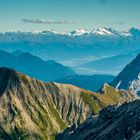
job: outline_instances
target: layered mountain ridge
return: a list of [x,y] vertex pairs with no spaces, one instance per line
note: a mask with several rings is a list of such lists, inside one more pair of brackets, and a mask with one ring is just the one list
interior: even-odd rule
[[7,67],[12,68],[25,74],[30,75],[30,76],[46,82],[55,80],[56,79],[62,78],[69,75],[74,75],[75,73],[73,69],[69,67],[63,65],[55,61],[51,60],[49,60],[45,61],[38,57],[31,54],[27,52],[23,52],[19,51],[13,52],[12,54],[8,52],[1,50],[0,51],[0,67]]
[[78,30],[67,33],[57,33],[53,31],[30,32],[10,32],[0,33],[0,49],[6,50],[11,52],[14,51],[19,50],[24,52],[27,51],[44,59],[50,59],[54,58],[55,60],[63,62],[63,60],[67,60],[72,61],[72,58],[80,60],[77,58],[83,59],[83,55],[87,61],[89,57],[93,56],[93,58],[102,58],[107,56],[118,55],[127,51],[129,51],[130,52],[140,48],[140,44],[139,40],[140,30],[135,28],[131,28],[129,31],[125,32],[117,31],[113,29],[109,28],[101,27],[92,31],[83,30],[83,29]]
[[140,50],[136,50],[130,53],[127,53],[126,51],[126,53],[113,56],[109,57],[96,60],[83,64],[85,65],[78,66],[82,68],[83,67],[85,67],[86,70],[90,72],[90,71],[95,70],[95,72],[101,74],[99,73],[109,74],[111,73],[115,75],[121,72],[125,66],[129,63],[139,54]]
[[117,90],[113,88],[106,84],[104,86],[101,94],[99,94],[70,85],[59,84],[55,83],[46,83],[31,78],[27,76],[8,68],[0,68],[0,135],[1,139],[13,139],[11,140],[20,139],[34,139],[38,140],[41,139],[47,140],[46,139],[50,140],[55,138],[55,134],[63,130],[67,127],[72,125],[73,123],[78,124],[82,123],[85,120],[92,115],[97,114],[103,108],[111,104],[120,104],[131,101],[135,100],[135,96],[129,91]]

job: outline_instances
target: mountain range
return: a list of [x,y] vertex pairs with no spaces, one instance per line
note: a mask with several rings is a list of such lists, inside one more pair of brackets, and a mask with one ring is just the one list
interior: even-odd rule
[[11,53],[0,50],[0,66],[3,67],[5,66],[6,67],[12,68],[30,76],[46,82],[51,81],[55,81],[61,83],[73,84],[74,85],[79,86],[82,88],[83,88],[94,91],[98,91],[104,83],[111,83],[114,77],[110,75],[80,75],[76,74],[74,70],[71,68],[63,65],[53,60],[49,60],[45,61],[38,57],[31,54],[27,52],[15,51]]
[[[129,31],[125,32],[121,31],[117,31],[113,29],[109,28],[101,27],[100,28],[92,31],[89,31],[82,29],[70,32],[65,33],[61,33],[54,31],[29,32],[10,32],[0,33],[0,49],[6,50],[7,51],[12,52],[17,50],[25,52],[28,52],[41,58],[45,60],[52,59],[57,61],[65,65],[69,66],[73,66],[73,67],[77,72],[77,67],[82,64],[83,64],[99,59],[110,57],[112,56],[123,55],[127,52],[128,54],[136,50],[140,50],[140,30],[135,28],[131,28]],[[125,64],[125,62],[121,65],[119,70],[117,72],[121,71],[122,67],[127,64],[128,60]],[[91,73],[91,74],[95,74],[95,70],[94,69]],[[87,74],[85,69],[85,73],[80,73],[83,74]],[[130,61],[134,58],[131,58]],[[114,66],[112,63],[112,67]],[[97,68],[100,69],[100,67]]]
[[[14,140],[18,139],[29,140],[110,140],[125,140],[123,139],[134,140],[140,139],[140,129],[139,124],[140,113],[139,109],[140,103],[140,47],[140,29],[132,28],[127,32],[122,32],[114,30],[110,28],[99,28],[99,29],[91,31],[81,29],[67,33],[59,33],[55,31],[29,32],[12,32],[0,33],[0,50],[0,64],[0,139],[5,140]],[[93,72],[98,71],[99,75],[81,75],[76,71],[84,69],[86,73],[91,70]],[[101,75],[102,73],[107,74],[112,72],[116,74],[121,71],[116,77],[109,75]],[[67,63],[67,65],[62,65]],[[10,52],[3,51],[5,50]]]
[[92,115],[98,114],[101,109],[109,105],[116,105],[135,100],[135,95],[131,91],[117,90],[113,88],[106,84],[103,86],[101,94],[92,92],[76,87],[72,85],[68,85],[55,83],[46,83],[29,77],[12,69],[4,68],[0,68],[0,138],[6,140],[24,139],[45,140],[50,140],[55,139],[55,135],[63,130],[69,126],[72,126],[75,122],[76,126],[80,124]]

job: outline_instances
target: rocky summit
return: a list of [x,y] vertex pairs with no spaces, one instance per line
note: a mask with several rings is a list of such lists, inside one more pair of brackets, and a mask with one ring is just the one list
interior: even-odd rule
[[100,93],[96,93],[71,85],[66,84],[50,83],[45,83],[41,81],[31,78],[12,69],[4,68],[0,68],[0,139],[9,140],[21,139],[25,140],[50,140],[55,139],[55,134],[62,132],[66,128],[72,126],[74,123],[77,126],[84,122],[87,118],[91,118],[92,115],[98,114],[101,109],[109,105],[116,105],[135,100],[135,96],[130,91],[118,90],[109,86],[106,83]]

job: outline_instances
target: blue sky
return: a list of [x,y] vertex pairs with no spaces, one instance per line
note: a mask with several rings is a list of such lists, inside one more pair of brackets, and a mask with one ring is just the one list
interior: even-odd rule
[[24,31],[43,30],[49,30],[53,29],[59,31],[66,31],[73,30],[81,28],[89,29],[90,30],[101,26],[110,27],[120,30],[126,30],[131,27],[140,27],[140,0],[0,0],[0,32],[14,30]]

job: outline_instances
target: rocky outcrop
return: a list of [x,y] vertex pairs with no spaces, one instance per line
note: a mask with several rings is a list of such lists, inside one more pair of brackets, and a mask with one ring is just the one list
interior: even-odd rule
[[88,119],[82,124],[76,128],[75,126],[72,127],[67,129],[62,133],[57,136],[57,140],[139,140],[140,138],[140,100],[136,100],[136,101],[130,103],[126,103],[121,106],[110,106],[106,108],[101,111],[98,117],[93,117]]
[[101,109],[111,104],[117,104],[132,101],[136,98],[128,91],[120,91],[113,88],[106,84],[102,90],[102,94],[98,94],[93,92],[76,87],[72,85],[67,85],[55,83],[45,83],[41,81],[33,79],[27,76],[17,72],[11,69],[4,68],[0,68],[0,138],[3,139],[13,139],[11,140],[20,139],[38,140],[42,139],[47,140],[54,139],[56,134],[61,132],[66,128],[73,125],[75,122],[76,126],[80,124],[93,115],[98,114]]

